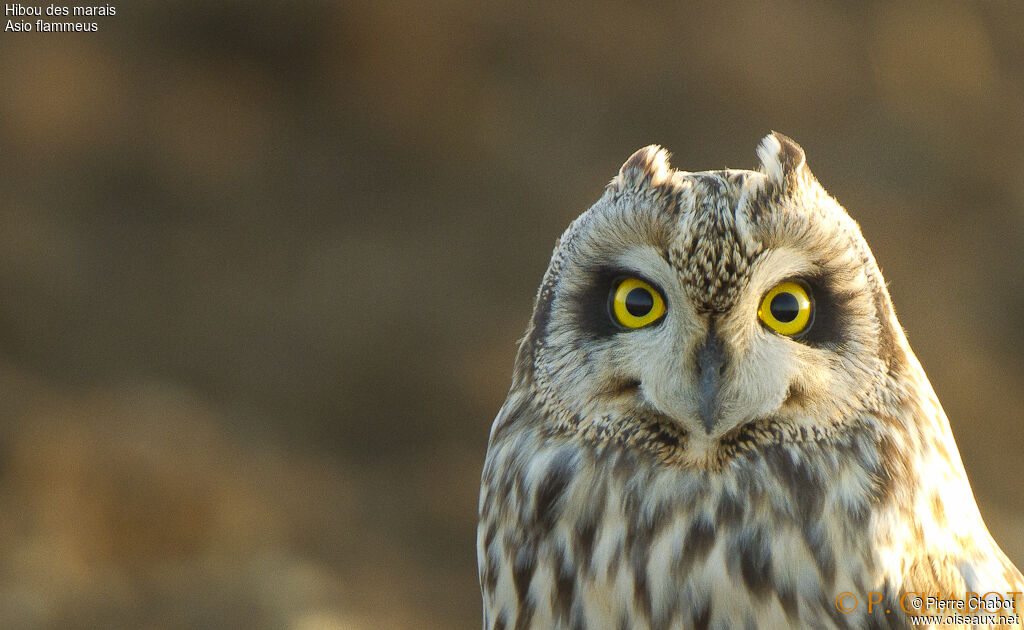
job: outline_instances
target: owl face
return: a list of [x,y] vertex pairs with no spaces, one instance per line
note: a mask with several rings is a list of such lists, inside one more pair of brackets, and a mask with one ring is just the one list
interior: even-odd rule
[[601,199],[571,225],[559,241],[539,294],[532,324],[517,361],[518,378],[532,381],[561,421],[575,427],[585,418],[590,430],[620,432],[660,431],[686,440],[688,457],[701,458],[722,442],[769,422],[782,422],[801,431],[827,431],[876,406],[901,335],[877,266],[854,221],[823,191],[806,166],[802,149],[781,134],[771,134],[757,148],[762,164],[758,171],[733,170],[693,173],[671,170],[665,151],[653,146],[638,151],[624,165]]

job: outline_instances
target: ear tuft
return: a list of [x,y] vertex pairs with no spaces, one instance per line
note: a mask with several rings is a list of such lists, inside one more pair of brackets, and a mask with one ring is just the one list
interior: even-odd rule
[[806,159],[804,151],[795,141],[781,133],[773,131],[762,140],[756,151],[758,157],[762,165],[761,169],[771,182],[780,187],[785,187],[789,184],[794,183],[806,166]]
[[653,188],[663,185],[670,177],[672,172],[669,162],[670,154],[663,148],[658,145],[650,145],[635,152],[622,166],[616,178],[608,185],[615,190],[636,190],[644,188]]

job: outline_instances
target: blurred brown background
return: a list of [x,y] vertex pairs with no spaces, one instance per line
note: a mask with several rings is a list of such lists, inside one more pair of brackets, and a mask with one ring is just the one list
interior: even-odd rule
[[668,146],[680,168],[753,167],[756,142],[772,128],[800,141],[817,176],[860,222],[886,275],[903,323],[949,414],[984,515],[998,540],[1019,565],[1024,563],[1024,266],[1024,11],[1019,3],[993,2],[732,4],[505,8],[471,2],[196,2],[125,2],[91,34],[0,34],[0,628],[286,628],[294,630],[479,627],[474,547],[476,495],[489,425],[507,390],[514,350],[555,238],[591,202],[632,150],[654,141]]

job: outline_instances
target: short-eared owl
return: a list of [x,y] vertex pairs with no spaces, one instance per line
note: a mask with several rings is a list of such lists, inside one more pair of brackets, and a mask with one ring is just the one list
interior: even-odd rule
[[630,156],[595,205],[576,219],[558,241],[515,363],[512,388],[492,427],[482,483],[477,549],[486,629],[877,628],[929,625],[907,613],[929,608],[914,593],[959,600],[976,593],[1007,599],[1024,589],[1024,579],[992,540],[979,514],[946,417],[894,314],[883,277],[855,222],[812,176],[800,146],[778,133],[766,136],[757,149],[760,169],[687,172],[670,169],[667,152],[653,145]]

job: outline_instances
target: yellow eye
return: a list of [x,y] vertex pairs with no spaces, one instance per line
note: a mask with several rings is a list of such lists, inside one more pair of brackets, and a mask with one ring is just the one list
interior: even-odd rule
[[789,336],[797,335],[805,330],[811,322],[812,306],[811,301],[806,289],[800,284],[790,281],[781,283],[769,291],[764,297],[758,310],[758,316],[762,322],[772,329],[781,334]]
[[613,294],[611,307],[615,320],[620,324],[628,328],[640,328],[655,322],[665,314],[665,305],[660,293],[648,283],[636,278],[627,278],[618,284]]

